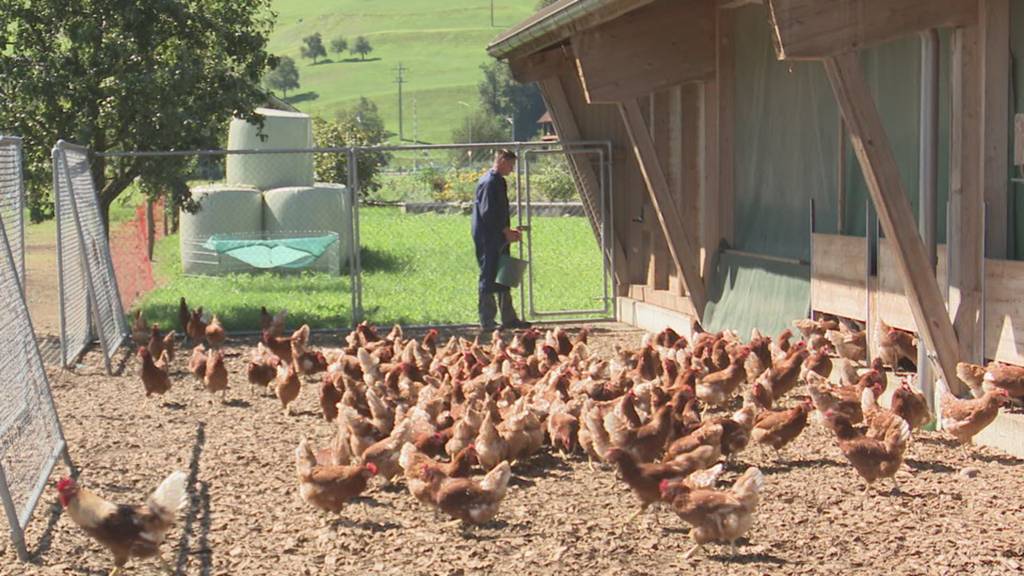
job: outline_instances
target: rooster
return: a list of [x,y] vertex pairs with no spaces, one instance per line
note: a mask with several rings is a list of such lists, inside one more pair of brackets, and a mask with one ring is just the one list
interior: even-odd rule
[[156,558],[163,568],[171,571],[160,555],[160,546],[174,523],[178,512],[186,503],[186,491],[187,475],[179,470],[170,474],[149,497],[144,505],[115,505],[79,485],[74,479],[66,478],[56,483],[61,505],[66,508],[72,521],[93,538],[109,549],[114,558],[114,569],[109,576],[116,576],[131,557],[140,558]]

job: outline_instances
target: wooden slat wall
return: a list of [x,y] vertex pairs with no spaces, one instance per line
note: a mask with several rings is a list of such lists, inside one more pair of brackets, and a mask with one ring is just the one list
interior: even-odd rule
[[[889,325],[905,330],[917,331],[904,290],[891,243],[888,239],[883,238],[879,240],[878,257],[878,291],[875,295],[877,302],[877,311],[880,319]],[[945,245],[939,245],[937,249],[937,260],[936,275],[940,291],[944,294],[948,294],[947,254]]]
[[862,320],[867,317],[865,287],[867,246],[864,238],[826,234],[814,234],[812,242],[813,246],[811,261],[811,309],[844,317]]
[[985,314],[985,357],[1005,362],[1024,366],[1024,300],[1021,296],[1024,292],[1024,262],[1003,260],[986,259],[985,294],[984,310]]

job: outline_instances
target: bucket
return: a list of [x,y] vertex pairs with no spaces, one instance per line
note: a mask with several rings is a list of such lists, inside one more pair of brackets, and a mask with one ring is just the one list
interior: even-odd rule
[[502,254],[499,259],[499,264],[495,282],[498,284],[512,288],[519,286],[521,282],[528,265],[528,261],[515,258],[505,254]]

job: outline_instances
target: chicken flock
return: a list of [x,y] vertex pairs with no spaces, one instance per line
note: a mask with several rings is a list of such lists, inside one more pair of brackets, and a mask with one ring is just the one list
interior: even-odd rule
[[[932,421],[925,398],[906,377],[893,389],[889,409],[877,404],[887,387],[886,368],[918,360],[913,335],[881,325],[877,356],[868,364],[865,331],[833,318],[797,320],[793,329],[771,338],[755,331],[745,343],[733,332],[706,333],[696,323],[689,339],[669,328],[644,338],[637,349],[616,348],[613,357],[601,358],[590,349],[586,327],[573,336],[557,326],[545,332],[532,328],[515,333],[508,342],[498,330],[485,343],[452,337],[443,345],[435,328],[420,340],[407,338],[398,324],[385,336],[364,321],[346,336],[344,347],[313,349],[308,325],[285,335],[286,311],[273,315],[262,309],[260,342],[250,353],[245,376],[256,391],[276,397],[287,415],[309,376],[319,378],[319,405],[335,434],[326,446],[317,447],[301,430],[294,456],[298,494],[309,505],[334,514],[379,482],[402,482],[414,499],[465,527],[489,523],[499,512],[515,465],[546,449],[564,455],[582,452],[588,460],[609,463],[637,498],[637,516],[656,504],[668,507],[692,528],[688,558],[708,543],[735,545],[752,527],[766,477],[756,466],[744,469],[729,489],[715,488],[720,475],[752,443],[779,455],[814,420],[826,427],[868,492],[874,482],[887,479],[899,490],[895,477],[914,432]],[[158,547],[184,497],[184,475],[173,473],[143,507],[114,506],[67,479],[57,489],[73,520],[113,552],[116,573],[130,557],[159,557]],[[1024,369],[998,364],[983,367],[961,363],[957,371],[976,397],[960,400],[945,389],[941,411],[943,428],[965,446],[1014,398],[1024,397]],[[187,368],[210,394],[224,397],[229,386],[222,348],[228,335],[219,319],[189,308],[182,297],[179,323],[193,347]],[[166,394],[173,385],[166,366],[174,356],[174,332],[163,335],[138,314],[132,332],[138,346],[139,374],[146,396]]]

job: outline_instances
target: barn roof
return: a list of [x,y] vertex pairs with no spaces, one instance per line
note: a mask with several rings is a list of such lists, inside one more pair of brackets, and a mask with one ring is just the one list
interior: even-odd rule
[[654,0],[560,0],[540,10],[519,24],[507,30],[491,42],[486,49],[492,57],[503,59],[528,54],[565,41],[575,33],[592,27],[652,2]]

